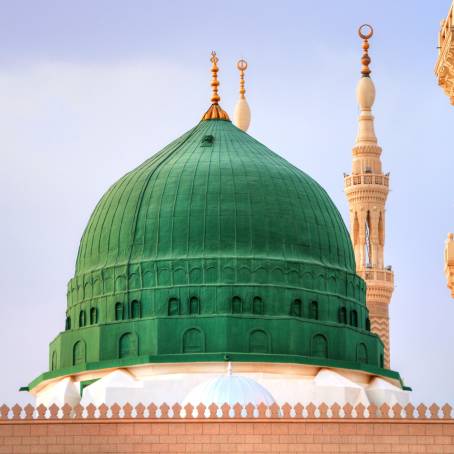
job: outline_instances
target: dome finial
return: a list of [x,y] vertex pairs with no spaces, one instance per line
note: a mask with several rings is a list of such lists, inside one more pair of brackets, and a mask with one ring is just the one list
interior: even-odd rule
[[211,82],[212,92],[211,100],[212,104],[208,110],[201,119],[204,120],[229,120],[229,116],[219,105],[220,97],[218,93],[219,82],[217,78],[217,74],[219,70],[217,64],[219,60],[217,56],[215,51],[212,51],[210,60],[212,64],[211,73],[212,71],[212,78]]
[[244,73],[248,66],[247,62],[243,59],[240,59],[237,63],[237,68],[240,72],[240,97],[236,105],[234,115],[234,124],[239,128],[246,132],[249,127],[251,118],[250,110],[249,106],[245,97],[245,86]]
[[247,62],[243,59],[240,59],[237,63],[237,68],[240,72],[240,96],[243,100],[245,97],[245,91],[246,93],[245,86],[244,73],[246,70],[248,66]]
[[358,35],[364,40],[362,45],[363,53],[361,60],[362,64],[361,72],[362,76],[358,83],[356,92],[358,103],[360,108],[359,129],[356,144],[371,143],[377,144],[377,139],[374,130],[374,118],[371,111],[375,100],[375,88],[374,83],[370,76],[371,71],[369,65],[371,60],[368,54],[369,45],[368,40],[372,37],[374,32],[372,26],[365,24],[358,28]]
[[215,51],[211,51],[211,58],[210,60],[212,64],[211,73],[212,71],[212,79],[211,84],[213,92],[212,94],[211,101],[214,104],[218,104],[220,100],[220,96],[218,94],[218,90],[219,82],[217,78],[217,74],[219,70],[217,64],[219,60],[217,56]]
[[363,50],[363,54],[361,60],[362,65],[361,73],[363,77],[369,77],[371,72],[369,65],[371,60],[368,54],[369,44],[368,40],[372,37],[374,32],[372,26],[368,24],[364,24],[359,27],[358,32],[359,36],[363,39],[363,44],[362,46]]

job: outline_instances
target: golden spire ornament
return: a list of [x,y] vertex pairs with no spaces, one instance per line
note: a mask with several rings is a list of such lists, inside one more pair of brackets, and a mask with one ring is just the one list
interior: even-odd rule
[[211,86],[212,88],[211,105],[207,112],[203,115],[202,119],[203,121],[212,120],[230,120],[228,114],[219,106],[220,97],[218,93],[219,82],[217,78],[217,74],[219,70],[217,64],[219,60],[217,56],[215,51],[212,51],[210,60],[212,64],[211,70],[212,74]]
[[246,93],[245,86],[244,73],[248,66],[247,62],[243,59],[240,59],[237,63],[237,68],[240,72],[240,96],[243,100],[245,97],[245,91]]
[[240,97],[235,107],[234,116],[234,124],[241,130],[245,131],[249,128],[251,117],[250,109],[247,101],[245,95],[245,83],[244,74],[248,66],[247,62],[243,59],[240,59],[237,63],[237,68],[240,73]]
[[363,43],[362,47],[363,49],[363,54],[361,60],[362,65],[361,73],[363,77],[369,77],[371,72],[369,65],[371,60],[368,54],[369,44],[368,40],[372,37],[374,32],[372,27],[368,24],[364,24],[358,28],[358,32],[359,36],[363,39]]

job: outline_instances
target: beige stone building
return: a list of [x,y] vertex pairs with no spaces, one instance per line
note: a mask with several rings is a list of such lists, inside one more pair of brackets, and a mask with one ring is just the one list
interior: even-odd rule
[[[435,73],[439,84],[450,99],[452,105],[454,105],[454,40],[453,36],[454,26],[454,1],[446,18],[441,21],[441,26],[438,41],[438,56],[435,68]],[[454,235],[449,232],[445,245],[444,257],[445,261],[445,269],[444,269],[448,287],[451,291],[452,296],[454,297]]]

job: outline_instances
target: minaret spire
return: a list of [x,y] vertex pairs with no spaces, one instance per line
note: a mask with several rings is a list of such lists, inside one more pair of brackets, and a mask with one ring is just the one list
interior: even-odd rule
[[394,288],[394,277],[390,266],[384,267],[385,207],[389,189],[389,174],[383,174],[382,170],[381,157],[382,150],[378,143],[374,128],[374,117],[371,112],[375,99],[375,87],[370,75],[369,39],[373,36],[373,28],[366,24],[359,28],[358,33],[363,42],[363,48],[361,75],[356,91],[357,99],[360,110],[358,132],[352,152],[353,156],[352,174],[344,176],[345,192],[348,199],[350,211],[351,235],[355,254],[357,273],[364,278],[367,284],[366,302],[369,310],[371,330],[380,336],[385,345],[384,367],[389,367],[390,362],[389,343],[389,323],[388,308]]
[[210,60],[212,64],[211,73],[212,71],[212,78],[211,82],[212,92],[211,100],[212,104],[208,110],[202,118],[203,121],[210,120],[230,120],[228,114],[219,106],[220,97],[218,93],[219,82],[217,76],[219,69],[217,65],[219,60],[217,56],[215,51],[212,51]]
[[245,95],[245,83],[244,74],[248,66],[247,62],[243,59],[240,59],[237,63],[237,68],[240,73],[240,96],[237,102],[234,113],[234,124],[239,128],[246,132],[249,127],[251,118],[250,108],[247,101]]

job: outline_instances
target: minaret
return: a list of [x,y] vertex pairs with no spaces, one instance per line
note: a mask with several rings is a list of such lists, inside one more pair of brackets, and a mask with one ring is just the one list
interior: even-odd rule
[[244,73],[248,66],[247,62],[243,58],[237,62],[237,68],[240,73],[240,96],[235,107],[234,116],[234,122],[235,126],[236,126],[244,131],[247,131],[250,125],[251,115],[249,106],[245,96],[245,86]]
[[344,176],[344,189],[348,199],[350,212],[351,235],[354,248],[357,272],[367,282],[367,293],[366,300],[370,317],[371,331],[379,335],[385,346],[384,367],[390,367],[389,322],[389,306],[394,287],[394,277],[390,266],[384,267],[385,220],[385,206],[389,190],[389,174],[382,173],[381,155],[382,149],[378,144],[374,129],[374,117],[372,113],[372,108],[375,98],[375,86],[370,76],[371,70],[369,69],[370,59],[368,54],[369,44],[368,40],[373,36],[372,26],[364,25],[359,28],[359,35],[363,40],[363,47],[361,78],[357,86],[357,98],[360,110],[358,134],[352,152],[353,157],[352,174]]

